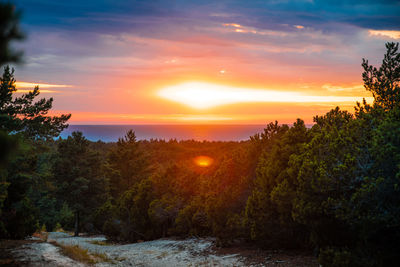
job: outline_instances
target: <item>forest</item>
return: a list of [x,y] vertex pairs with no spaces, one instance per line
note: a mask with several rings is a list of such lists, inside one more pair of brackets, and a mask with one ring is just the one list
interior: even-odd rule
[[[303,120],[297,119],[291,126],[275,122],[267,124],[263,132],[241,142],[224,142],[161,140],[137,140],[135,132],[129,131],[115,143],[93,142],[87,140],[81,132],[75,132],[65,140],[57,136],[67,127],[70,114],[50,116],[53,99],[38,99],[41,90],[37,87],[28,93],[20,94],[16,92],[14,70],[5,64],[16,60],[15,54],[3,53],[0,64],[4,66],[0,84],[0,239],[22,239],[43,228],[49,231],[60,229],[71,230],[77,235],[82,232],[105,234],[111,241],[132,242],[168,237],[212,236],[217,238],[217,246],[230,246],[238,243],[251,243],[262,248],[303,248],[313,252],[322,266],[394,266],[399,259],[400,241],[400,56],[398,43],[387,43],[382,65],[374,68],[366,59],[362,61],[364,87],[374,96],[374,103],[356,103],[353,113],[336,108],[321,116],[314,116],[314,126],[307,128]],[[193,159],[201,154],[212,158],[215,162],[207,168],[196,165]],[[10,39],[20,38],[14,31]]]

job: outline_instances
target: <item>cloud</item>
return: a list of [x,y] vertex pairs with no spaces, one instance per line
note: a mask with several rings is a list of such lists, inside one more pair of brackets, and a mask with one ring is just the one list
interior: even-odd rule
[[400,39],[400,31],[386,30],[370,30],[368,31],[370,36],[375,36],[388,37],[392,39]]
[[[64,88],[73,87],[72,85],[54,84],[41,83],[23,82],[15,82],[16,88],[34,88],[35,86],[39,86],[39,88]],[[41,92],[43,92],[42,89]]]
[[[40,89],[40,93],[59,93],[59,91],[52,90],[48,90],[44,89],[45,90]],[[17,89],[17,93],[28,93],[32,91],[33,90],[23,89]]]
[[364,86],[362,85],[356,85],[347,87],[335,85],[328,84],[324,84],[322,87],[322,88],[327,90],[331,92],[364,92],[365,90]]
[[33,90],[34,87],[39,86],[40,93],[59,93],[61,92],[56,90],[42,89],[45,88],[65,88],[74,87],[70,85],[53,84],[41,83],[21,82],[16,82],[15,85],[18,93],[27,93]]

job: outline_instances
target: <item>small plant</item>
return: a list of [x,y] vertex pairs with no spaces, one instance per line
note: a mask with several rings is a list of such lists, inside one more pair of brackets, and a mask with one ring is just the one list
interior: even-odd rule
[[42,232],[47,232],[46,226],[47,225],[43,224],[40,230]]
[[36,224],[36,229],[37,229],[35,233],[34,232],[33,236],[39,238],[44,241],[46,242],[48,238],[48,233],[46,229],[46,225],[44,223],[40,228],[38,220]]
[[60,223],[57,222],[56,225],[53,230],[55,232],[65,232]]

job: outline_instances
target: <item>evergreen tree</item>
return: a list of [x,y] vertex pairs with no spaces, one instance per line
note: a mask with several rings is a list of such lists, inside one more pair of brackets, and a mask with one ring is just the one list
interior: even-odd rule
[[48,116],[48,112],[52,108],[53,98],[47,99],[43,98],[36,102],[33,101],[40,93],[38,86],[32,91],[15,98],[14,93],[17,91],[15,85],[14,70],[7,66],[5,66],[3,75],[0,79],[0,129],[8,133],[21,133],[24,137],[35,140],[38,139],[49,139],[58,136],[60,132],[68,126],[66,123],[71,116],[70,114],[58,116]]
[[298,224],[294,222],[291,216],[292,212],[292,203],[296,186],[296,171],[290,169],[289,165],[294,155],[300,152],[302,148],[309,138],[308,133],[303,121],[298,119],[290,129],[287,125],[279,126],[274,126],[270,125],[266,134],[267,141],[264,141],[266,148],[260,158],[256,172],[255,186],[252,194],[248,199],[246,210],[246,221],[249,226],[252,239],[263,245],[272,246],[298,246],[304,242],[304,231]]
[[135,133],[130,129],[123,138],[119,138],[116,147],[109,153],[106,166],[106,170],[109,182],[109,188],[111,197],[116,200],[120,197],[122,193],[128,190],[147,176],[148,172],[148,165],[147,160],[143,152],[139,147],[139,143],[136,139]]
[[369,91],[371,91],[374,97],[374,105],[385,110],[390,110],[396,107],[398,108],[400,104],[400,62],[399,43],[390,42],[386,44],[387,51],[380,67],[376,68],[369,64],[368,60],[363,59],[362,67],[365,69],[362,75],[365,88]]
[[[13,96],[16,91],[13,71],[6,65],[3,76],[0,79],[0,131],[4,132],[3,143],[5,150],[0,151],[2,155],[7,148],[9,149],[14,148],[14,157],[9,160],[7,165],[0,167],[1,182],[0,185],[0,204],[4,200],[1,217],[4,227],[1,235],[6,237],[21,238],[33,231],[32,222],[37,214],[37,211],[31,197],[30,193],[32,186],[38,182],[42,176],[40,166],[44,166],[39,161],[41,154],[45,154],[46,147],[45,143],[37,141],[50,140],[59,134],[63,129],[67,127],[66,122],[71,115],[51,116],[46,115],[52,107],[52,98],[46,100],[44,98],[34,103],[34,98],[38,96],[40,92],[37,86],[33,91],[18,97]],[[20,141],[19,150],[15,152],[17,138]]]
[[65,201],[75,214],[75,236],[79,235],[82,218],[87,220],[88,215],[94,213],[95,209],[100,206],[103,202],[105,182],[101,172],[101,161],[98,153],[92,151],[89,147],[89,143],[84,137],[81,132],[74,132],[66,140],[62,140],[58,145],[58,154],[53,169],[53,173],[58,189],[58,199]]

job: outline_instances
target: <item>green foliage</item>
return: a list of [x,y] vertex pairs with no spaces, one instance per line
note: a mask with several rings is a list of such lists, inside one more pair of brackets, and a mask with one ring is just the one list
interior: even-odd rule
[[63,229],[60,223],[58,221],[53,229],[53,232],[62,232],[63,230]]
[[[266,141],[254,140],[263,145],[265,153],[260,157],[254,191],[247,201],[246,216],[252,238],[265,244],[269,242],[275,246],[284,240],[299,240],[303,246],[312,245],[319,253],[320,263],[324,266],[395,266],[398,261],[400,230],[400,196],[399,192],[400,172],[400,107],[399,103],[400,59],[398,51],[398,44],[389,43],[382,65],[379,69],[369,65],[367,60],[363,61],[364,72],[363,77],[366,89],[373,93],[375,100],[373,105],[356,103],[355,116],[338,108],[332,110],[325,115],[315,117],[316,124],[308,131],[298,123],[278,137],[276,130],[271,132],[267,129],[265,136],[269,136]],[[290,239],[290,229],[295,235]]]
[[57,223],[58,221],[62,227],[66,229],[72,229],[73,226],[74,214],[73,210],[69,208],[68,204],[65,202],[64,202],[61,207],[61,208],[56,216]]
[[151,202],[149,206],[148,213],[150,220],[152,224],[155,228],[161,231],[155,234],[165,237],[167,235],[169,228],[173,226],[174,221],[178,214],[179,210],[182,205],[178,197],[170,195],[165,195],[160,199],[156,199]]
[[[0,130],[0,217],[3,208],[3,204],[7,197],[8,193],[8,188],[10,183],[6,179],[7,175],[6,166],[10,159],[12,152],[18,150],[18,139],[14,136],[10,136],[4,132]],[[5,227],[1,219],[0,221],[0,232],[6,233]]]
[[110,232],[104,230],[105,224],[108,220],[110,222],[109,223],[116,218],[116,207],[111,200],[112,199],[107,199],[100,207],[96,209],[93,215],[93,219],[92,220],[96,229],[103,230],[107,235],[112,236],[114,235],[114,230],[112,233],[108,233]]
[[102,229],[102,233],[106,235],[109,239],[114,240],[127,240],[127,237],[123,236],[122,235],[122,228],[123,226],[119,220],[111,218],[108,218],[104,223]]
[[205,210],[212,230],[212,234],[220,239],[222,245],[229,245],[234,239],[246,237],[247,232],[244,225],[243,214],[247,199],[251,192],[251,184],[255,172],[254,155],[254,143],[250,143],[245,146],[240,146],[231,153],[223,158],[219,166],[206,185],[204,190],[204,194],[206,198],[205,203]]
[[153,199],[152,192],[152,184],[148,179],[144,179],[122,195],[118,202],[117,208],[119,213],[120,218],[126,223],[125,233],[123,233],[126,237],[127,240],[149,239],[153,238],[153,230],[151,226],[151,222],[148,213],[149,206]]
[[303,239],[300,227],[292,218],[292,208],[295,189],[297,185],[296,176],[296,170],[295,166],[289,167],[291,160],[295,161],[297,154],[302,151],[304,144],[309,140],[308,131],[305,126],[303,121],[299,120],[290,128],[285,125],[270,124],[265,134],[264,149],[259,161],[255,183],[255,188],[248,200],[246,208],[246,223],[249,225],[251,238],[264,245],[271,246],[281,245],[282,246],[296,246],[301,239]]
[[6,197],[4,200],[1,215],[1,222],[3,230],[0,235],[1,237],[12,238],[20,238],[30,234],[35,231],[34,227],[36,219],[35,216],[37,211],[28,195],[31,186],[36,174],[37,155],[34,151],[34,147],[27,143],[20,143],[20,149],[9,162],[6,167],[1,171],[5,178],[7,185]]
[[130,129],[124,137],[119,139],[115,148],[111,150],[108,156],[107,163],[105,166],[107,174],[109,178],[109,189],[111,197],[116,199],[127,189],[129,189],[142,179],[146,177],[146,158],[140,149],[134,132]]
[[[70,115],[52,116],[47,116],[48,111],[52,108],[53,99],[41,99],[34,103],[34,99],[40,94],[38,87],[28,93],[21,96],[15,96],[16,89],[15,85],[14,72],[6,65],[3,75],[0,79],[0,129],[2,133],[0,139],[1,152],[0,159],[2,164],[10,152],[14,152],[13,157],[8,159],[6,167],[0,167],[0,206],[2,210],[2,216],[0,223],[3,230],[1,235],[15,238],[30,234],[32,229],[29,225],[36,216],[42,216],[41,220],[53,226],[55,221],[51,219],[55,215],[56,200],[48,194],[49,165],[45,160],[48,155],[48,148],[44,141],[51,142],[51,138],[57,136],[65,127]],[[17,139],[20,144],[17,151]],[[17,210],[25,208],[25,212]],[[19,220],[16,224],[14,220]]]
[[78,235],[81,222],[87,215],[93,213],[95,209],[103,203],[105,194],[104,190],[106,183],[100,167],[101,161],[99,154],[93,151],[89,147],[89,142],[83,136],[81,132],[73,132],[71,136],[67,139],[59,142],[57,149],[58,154],[53,167],[53,172],[54,178],[57,184],[57,195],[59,200],[65,201],[75,214],[75,234]]
[[356,159],[358,148],[357,136],[352,135],[357,132],[353,130],[352,115],[337,108],[323,116],[315,118],[316,124],[311,131],[312,138],[306,146],[305,151],[299,156],[297,164],[301,164],[298,171],[296,195],[293,202],[294,208],[292,215],[295,221],[305,225],[311,230],[311,242],[316,246],[340,245],[352,238],[352,230],[344,225],[346,224],[336,215],[344,210],[359,179]]
[[16,151],[18,147],[18,140],[15,136],[11,136],[6,133],[7,132],[1,131],[0,132],[0,168],[5,166],[9,159],[13,151]]

